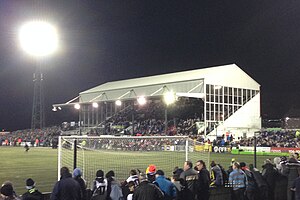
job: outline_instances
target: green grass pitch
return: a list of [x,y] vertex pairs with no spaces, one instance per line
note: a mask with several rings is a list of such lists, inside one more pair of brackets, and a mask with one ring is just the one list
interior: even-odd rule
[[[42,192],[50,192],[57,180],[57,160],[58,150],[49,148],[32,148],[26,153],[22,147],[0,147],[0,156],[1,160],[0,175],[0,183],[7,181],[11,181],[15,188],[17,194],[21,194],[25,192],[25,180],[30,177],[36,181],[37,188]],[[185,154],[182,152],[135,152],[109,151],[98,153],[100,152],[85,151],[85,157],[88,158],[88,162],[87,166],[84,170],[85,176],[94,178],[95,174],[98,169],[103,169],[105,173],[109,170],[115,170],[117,179],[122,180],[128,176],[129,169],[134,168],[145,170],[149,164],[155,164],[160,169],[164,170],[167,176],[170,176],[173,169],[176,166],[182,167],[185,159]],[[232,158],[235,158],[239,162],[243,161],[248,164],[253,163],[253,155],[232,155],[228,153],[211,153],[209,160],[219,163],[227,169]],[[207,153],[205,154],[197,152],[189,152],[189,159],[194,162],[200,159],[207,160]],[[257,165],[260,170],[264,160],[268,158],[273,159],[273,157],[267,156],[257,156]],[[72,157],[72,152],[70,149],[68,162],[62,163],[72,169],[73,162]],[[78,154],[78,163],[82,162],[81,159],[83,154],[79,151]]]

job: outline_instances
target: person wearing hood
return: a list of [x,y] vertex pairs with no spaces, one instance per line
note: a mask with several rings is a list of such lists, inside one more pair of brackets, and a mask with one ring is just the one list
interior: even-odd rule
[[107,180],[108,184],[108,188],[107,192],[108,196],[108,199],[113,200],[119,200],[123,198],[123,195],[122,190],[119,183],[117,182],[115,178],[115,174],[112,170],[108,172],[107,173],[105,176]]
[[67,167],[62,167],[60,171],[61,175],[61,176],[60,180],[56,183],[53,189],[50,200],[81,200],[81,191],[80,186],[78,182],[72,178],[72,175]]
[[86,183],[84,179],[82,177],[82,172],[80,168],[75,168],[73,172],[73,178],[79,183],[81,190],[81,200],[85,200],[87,199],[86,194]]
[[26,186],[27,192],[22,195],[22,200],[42,200],[43,198],[43,197],[42,193],[37,190],[35,186],[35,183],[33,179],[30,178],[26,180]]

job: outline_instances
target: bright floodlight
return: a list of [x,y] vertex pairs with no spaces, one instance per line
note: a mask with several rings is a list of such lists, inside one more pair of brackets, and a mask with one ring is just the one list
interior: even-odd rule
[[74,106],[75,109],[79,110],[80,108],[80,104],[76,103]]
[[164,100],[167,105],[169,105],[175,102],[176,98],[174,93],[172,92],[168,92],[164,94]]
[[57,49],[58,43],[58,37],[56,29],[51,25],[48,23],[44,21],[32,21],[24,24],[20,29],[19,34],[19,38],[21,45],[22,49],[31,55],[41,57],[39,56],[44,56],[48,55],[52,53]]
[[94,108],[98,108],[99,105],[97,104],[99,103],[93,102],[92,105]]
[[142,96],[138,98],[137,101],[139,104],[140,105],[145,105],[146,103],[146,98],[143,96]]
[[118,106],[121,106],[122,104],[121,100],[116,100],[115,104]]

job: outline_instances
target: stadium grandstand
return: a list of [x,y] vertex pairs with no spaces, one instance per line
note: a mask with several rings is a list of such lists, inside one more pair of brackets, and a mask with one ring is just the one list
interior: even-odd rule
[[[53,105],[53,110],[56,111],[62,109],[66,106],[73,106],[79,110],[79,120],[80,134],[92,133],[103,134],[123,134],[130,133],[135,135],[139,133],[140,129],[141,123],[156,124],[156,129],[155,133],[160,132],[169,135],[172,131],[177,133],[180,123],[189,123],[188,126],[193,127],[197,129],[196,134],[200,134],[207,138],[215,138],[224,135],[233,135],[235,138],[252,136],[254,132],[261,129],[260,102],[260,85],[253,79],[235,64],[226,65],[193,70],[138,78],[108,82],[79,93],[77,97],[65,103],[58,103]],[[184,115],[179,117],[178,113],[187,109],[192,110],[192,116]],[[165,102],[168,100],[176,99],[174,103]],[[182,105],[188,105],[188,109]],[[147,123],[145,121],[148,115]],[[119,123],[122,121],[127,123]]]

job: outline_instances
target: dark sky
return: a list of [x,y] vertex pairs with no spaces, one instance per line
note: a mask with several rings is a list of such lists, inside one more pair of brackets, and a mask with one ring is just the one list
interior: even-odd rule
[[296,0],[248,1],[232,0],[208,1],[201,0],[193,1],[161,0],[157,1],[129,0],[88,1],[70,0],[0,0],[0,94],[0,129],[12,130],[30,128],[33,91],[32,75],[35,65],[34,60],[24,53],[20,48],[17,36],[19,27],[25,22],[34,19],[44,19],[55,25],[59,31],[60,43],[60,50],[43,61],[46,104],[46,116],[48,125],[61,123],[66,113],[61,112],[53,113],[51,109],[52,104],[65,102],[77,96],[79,92],[101,84],[110,81],[188,70],[226,64],[235,63],[259,83],[261,84],[262,107],[262,115],[274,118],[282,117],[292,106],[300,107],[300,2]]

